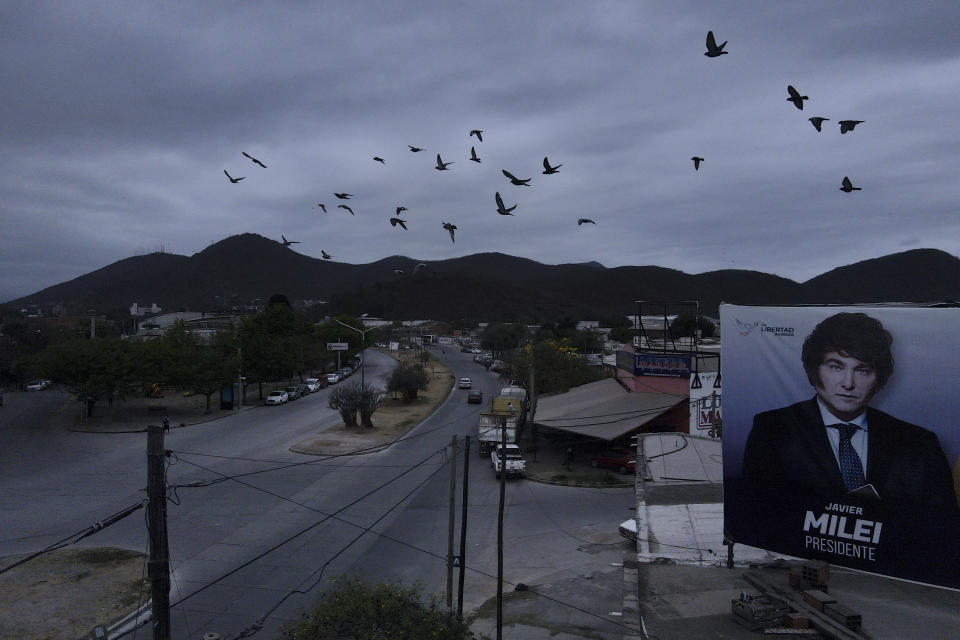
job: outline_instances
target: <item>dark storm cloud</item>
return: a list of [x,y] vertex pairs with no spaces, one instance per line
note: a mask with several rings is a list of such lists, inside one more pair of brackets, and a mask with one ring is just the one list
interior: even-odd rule
[[[691,272],[734,267],[768,271],[802,280],[845,263],[919,245],[955,251],[960,228],[955,212],[960,192],[952,165],[959,134],[955,119],[955,97],[960,91],[960,51],[954,33],[960,10],[954,3],[785,3],[487,2],[468,5],[442,2],[125,4],[40,2],[6,5],[0,12],[6,30],[0,52],[6,94],[0,104],[1,208],[8,230],[0,247],[0,269],[19,274],[0,286],[0,300],[32,292],[159,245],[189,255],[230,234],[250,231],[274,238],[296,236],[300,253],[318,255],[321,248],[356,263],[398,253],[429,260],[487,251],[517,254],[547,263],[598,261],[609,266],[654,263]],[[711,60],[702,54],[709,28],[730,54]],[[402,203],[411,233],[394,233],[387,220]],[[788,83],[811,97],[801,112],[785,101]],[[356,217],[335,207],[334,191],[349,191]],[[503,168],[532,179],[530,188],[511,186],[499,172]],[[495,191],[517,207],[512,218],[495,214]],[[866,121],[841,137],[836,121],[847,117]],[[543,156],[564,165],[556,176],[541,175]],[[864,189],[849,195],[838,190],[844,174]],[[459,226],[454,246],[439,223],[447,219]],[[818,134],[806,119],[814,114],[830,118]],[[433,169],[437,152],[453,164],[443,173]],[[579,216],[598,220],[596,228],[577,228]],[[266,163],[264,170],[240,154],[243,150]],[[695,154],[706,159],[696,173],[689,158]],[[467,135],[473,128],[484,129],[483,143]],[[246,180],[231,185],[222,170]],[[474,145],[482,163],[467,160]],[[414,155],[407,144],[429,150]]]

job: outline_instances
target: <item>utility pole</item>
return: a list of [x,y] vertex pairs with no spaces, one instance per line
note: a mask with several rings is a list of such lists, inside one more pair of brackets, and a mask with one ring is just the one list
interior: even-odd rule
[[463,597],[466,562],[466,546],[467,524],[468,500],[469,461],[470,451],[470,436],[466,435],[464,445],[464,465],[463,478],[462,501],[461,531],[460,540],[460,563],[458,593],[458,606],[457,610],[458,618],[462,620],[463,614]]
[[449,500],[448,533],[447,578],[446,603],[448,611],[452,614],[453,604],[453,563],[455,516],[456,478],[456,469],[457,447],[458,439],[456,434],[452,435],[450,466],[450,487]]
[[532,445],[535,463],[537,460],[536,430],[535,418],[536,408],[535,369],[535,360],[533,348],[531,348],[530,358],[529,379],[528,385],[529,389],[528,398],[528,402],[530,403],[529,410],[530,437],[532,440]]
[[164,432],[169,428],[169,421],[165,416],[163,426],[152,425],[148,426],[148,444],[147,448],[148,466],[147,491],[148,496],[149,548],[148,576],[151,582],[152,604],[151,622],[154,640],[171,640],[169,592],[170,588],[169,563],[166,522],[166,490]]
[[[506,466],[507,432],[507,426],[505,420],[501,424],[501,449],[499,453],[500,475],[500,485],[498,515],[498,559],[497,582],[497,640],[502,640],[503,614],[503,529],[505,494]],[[512,409],[512,403],[507,405]]]

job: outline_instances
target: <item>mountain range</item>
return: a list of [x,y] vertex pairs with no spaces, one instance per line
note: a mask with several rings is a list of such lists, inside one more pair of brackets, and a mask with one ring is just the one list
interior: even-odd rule
[[10,302],[14,306],[60,303],[70,310],[96,309],[99,313],[123,313],[132,303],[157,304],[165,310],[224,311],[267,300],[276,293],[292,300],[324,301],[323,312],[360,314],[397,319],[477,320],[537,322],[562,319],[603,319],[638,313],[635,301],[699,301],[700,313],[716,317],[720,302],[744,304],[835,304],[885,302],[938,302],[960,300],[960,259],[937,249],[916,249],[839,267],[801,283],[775,275],[747,270],[718,270],[694,275],[656,266],[628,266],[608,268],[596,262],[550,265],[499,253],[484,253],[437,261],[424,261],[396,255],[371,263],[355,265],[305,256],[257,234],[247,233],[226,238],[189,257],[165,253],[134,256]]

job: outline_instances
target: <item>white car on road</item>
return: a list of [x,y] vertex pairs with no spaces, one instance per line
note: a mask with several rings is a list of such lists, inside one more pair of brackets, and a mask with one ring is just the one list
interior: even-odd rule
[[472,380],[468,377],[463,377],[459,379],[458,385],[460,389],[470,389],[472,385]]
[[279,390],[275,390],[268,393],[268,394],[265,400],[265,405],[279,405],[288,402],[288,395],[286,391]]

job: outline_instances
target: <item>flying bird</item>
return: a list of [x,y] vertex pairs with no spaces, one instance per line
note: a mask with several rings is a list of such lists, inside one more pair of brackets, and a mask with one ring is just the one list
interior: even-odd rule
[[337,207],[344,209],[350,213],[351,215],[355,215],[354,210],[353,212],[352,208],[347,205],[343,204],[341,204]]
[[495,197],[497,205],[497,213],[501,215],[515,215],[511,213],[517,206],[516,204],[509,208],[505,208],[503,201],[499,192],[495,192]]
[[563,165],[559,164],[555,166],[550,165],[547,157],[544,157],[543,162],[544,169],[543,174],[548,175],[558,173],[558,169]]
[[861,187],[853,187],[852,183],[848,177],[844,176],[840,190],[845,191],[843,192],[849,193],[855,190],[861,190]]
[[505,170],[502,170],[503,175],[509,179],[513,185],[522,186],[530,186],[529,183],[532,178],[523,179],[519,179],[509,172]]
[[482,135],[483,131],[474,129],[470,131],[469,136],[473,136],[475,135],[478,139],[478,140],[482,142]]
[[405,221],[399,218],[395,217],[391,217],[390,222],[393,227],[395,227],[399,224],[404,230],[408,230],[405,224]]
[[853,131],[856,125],[865,122],[858,120],[842,120],[837,122],[840,126],[840,130],[841,134],[845,134],[849,131]]
[[333,256],[327,253],[323,250],[321,250],[321,254],[323,259],[328,260],[335,256]]
[[281,235],[282,241],[282,245],[283,247],[287,247],[291,245],[291,244],[300,243],[299,241],[290,241],[286,239],[283,235]]
[[400,269],[394,269],[393,271],[395,275],[402,275],[404,274],[404,270]]
[[409,210],[404,206],[400,206],[396,207],[396,215],[401,215],[399,214],[403,211]]
[[245,179],[245,177],[233,178],[225,169],[224,172],[226,176],[227,176],[230,181],[230,182],[235,184],[244,179]]
[[481,159],[476,155],[475,148],[471,146],[471,156],[469,159],[472,161],[479,163],[481,162]]
[[257,159],[251,156],[245,152],[241,152],[242,154],[256,164],[263,168],[267,168],[266,165]]
[[351,198],[353,194],[345,193],[334,193],[335,196],[339,199],[347,199]]
[[455,242],[454,233],[457,228],[456,226],[452,224],[447,222],[442,223],[443,228],[449,232],[452,242]]
[[438,170],[448,170],[448,165],[453,163],[453,161],[448,162],[444,163],[441,159],[440,154],[437,154],[436,160],[437,164],[435,168]]
[[415,153],[417,152],[424,151],[425,149],[409,145],[408,146],[410,150],[410,151]]
[[822,123],[825,121],[829,121],[829,118],[819,117],[810,117],[809,120],[819,133],[822,131]]
[[722,55],[729,53],[722,50],[728,42],[726,40],[718,46],[713,33],[711,29],[706,36],[706,43],[707,51],[704,55],[708,57],[718,57]]
[[416,275],[416,272],[422,268],[426,268],[428,264],[424,263],[418,263],[414,268],[412,273]]
[[694,156],[690,159],[692,160],[694,164],[695,170],[698,170],[699,168],[700,163],[706,160],[702,157]]
[[322,209],[325,214],[327,211],[325,204],[321,203],[319,203],[316,205]]
[[374,156],[373,159],[375,161],[385,164],[385,160],[383,158],[376,156]]
[[597,224],[592,219],[584,218],[579,218],[577,222],[578,226],[586,223],[593,224]]
[[809,100],[808,96],[801,96],[797,90],[791,85],[788,85],[788,88],[787,88],[789,96],[786,100],[793,103],[797,109],[803,110],[803,100]]

